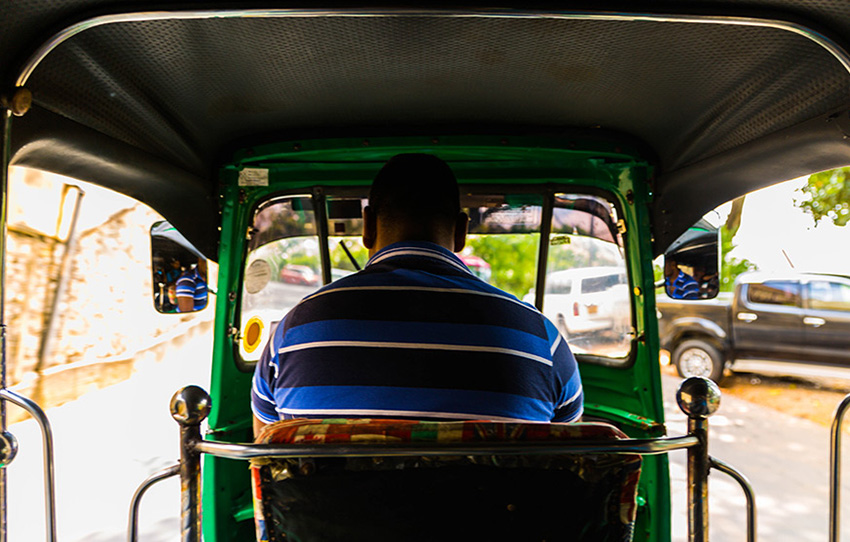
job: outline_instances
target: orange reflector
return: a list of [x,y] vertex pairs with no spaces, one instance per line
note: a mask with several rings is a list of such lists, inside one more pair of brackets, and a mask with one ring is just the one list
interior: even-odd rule
[[244,350],[248,353],[252,353],[254,351],[260,346],[264,324],[258,317],[253,317],[248,320],[242,338]]

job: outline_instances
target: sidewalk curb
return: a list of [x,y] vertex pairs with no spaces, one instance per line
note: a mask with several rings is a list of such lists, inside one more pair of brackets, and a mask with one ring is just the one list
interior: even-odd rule
[[[103,388],[123,381],[131,377],[141,365],[160,362],[168,350],[178,347],[189,340],[201,334],[209,333],[212,329],[214,320],[212,311],[205,311],[200,317],[177,325],[169,331],[157,337],[157,342],[144,348],[118,356],[85,360],[49,368],[39,375],[32,373],[28,375],[19,383],[10,387],[12,391],[39,402],[39,406],[45,410],[76,400],[87,392]],[[29,418],[28,413],[14,406],[7,411],[7,424],[17,423]]]

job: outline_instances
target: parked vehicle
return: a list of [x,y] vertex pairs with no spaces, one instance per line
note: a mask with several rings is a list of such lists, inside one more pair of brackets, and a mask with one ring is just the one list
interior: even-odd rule
[[293,264],[282,267],[280,273],[280,280],[285,283],[298,284],[310,286],[318,286],[320,282],[320,276],[309,266]]
[[461,254],[460,257],[464,263],[474,274],[485,282],[489,282],[492,275],[491,266],[483,259],[477,256],[470,254]]
[[661,346],[671,352],[671,360],[682,376],[704,376],[719,382],[726,367],[734,367],[734,361],[742,359],[760,359],[809,363],[822,363],[850,366],[850,278],[830,275],[810,274],[767,275],[758,272],[741,274],[736,281],[734,293],[711,300],[692,302],[676,301],[660,295],[657,301]]
[[[623,323],[629,321],[629,300],[628,281],[625,268],[615,267],[591,267],[589,268],[576,268],[553,272],[547,276],[543,309],[543,313],[555,323],[564,337],[568,339],[587,334],[596,334],[617,329],[623,331]],[[523,299],[528,302],[534,302],[534,294],[532,291]]]
[[[738,473],[708,456],[706,418],[715,411],[720,397],[710,381],[689,380],[679,396],[689,419],[689,435],[667,436],[663,408],[652,262],[708,211],[735,197],[784,180],[850,163],[850,53],[850,4],[842,0],[738,2],[734,0],[528,3],[470,2],[421,7],[406,3],[313,3],[307,8],[220,2],[164,3],[141,0],[64,0],[60,2],[4,2],[0,24],[1,172],[13,163],[71,176],[134,196],[158,211],[205,256],[219,263],[210,393],[189,386],[173,396],[172,411],[181,428],[181,463],[154,475],[140,488],[180,473],[183,540],[215,542],[252,539],[270,503],[259,490],[255,506],[245,460],[296,461],[274,473],[310,477],[323,456],[333,456],[330,465],[356,463],[361,481],[379,481],[386,457],[415,457],[411,464],[441,463],[432,458],[524,456],[500,465],[532,464],[542,448],[579,470],[573,481],[596,478],[595,458],[612,458],[619,469],[610,506],[592,506],[587,515],[562,520],[564,494],[582,505],[586,493],[560,488],[549,501],[556,511],[543,515],[568,531],[538,536],[535,519],[512,499],[537,493],[495,483],[504,493],[490,516],[466,518],[462,525],[484,525],[510,539],[557,539],[617,526],[617,540],[670,541],[670,481],[667,452],[688,450],[689,523],[693,542],[708,539],[708,470]],[[348,239],[353,260],[363,200],[381,163],[401,152],[431,152],[448,162],[458,176],[472,234],[497,240],[497,258],[486,257],[493,275],[522,274],[523,293],[534,284],[534,305],[544,310],[548,274],[564,269],[589,267],[602,260],[625,270],[628,306],[623,339],[614,347],[577,349],[585,395],[586,441],[565,437],[557,425],[537,427],[547,442],[475,442],[379,443],[253,444],[249,403],[253,358],[279,312],[253,303],[273,291],[272,262],[293,254],[303,240],[315,254],[322,285],[333,279],[330,237]],[[346,517],[366,520],[337,539],[374,541],[373,531],[386,524],[358,513]],[[336,504],[371,505],[382,492],[361,485]],[[23,405],[44,423],[37,407],[9,391],[0,369],[0,403]],[[15,457],[0,411],[0,467]],[[446,528],[436,507],[433,521],[417,521],[410,535]],[[465,434],[437,421],[417,437]],[[493,422],[483,434],[526,435],[506,422]],[[293,241],[267,261],[260,252],[280,240]],[[366,511],[377,513],[408,501],[400,497]],[[439,478],[451,494],[467,485]],[[6,500],[3,470],[0,474],[0,504]],[[315,520],[323,525],[336,523],[333,514]],[[640,454],[640,461],[623,462],[622,455]],[[520,532],[495,529],[501,520]],[[272,475],[259,467],[254,482]]]

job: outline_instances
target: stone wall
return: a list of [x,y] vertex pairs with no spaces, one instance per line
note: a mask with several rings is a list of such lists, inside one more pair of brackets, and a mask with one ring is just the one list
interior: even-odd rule
[[42,331],[45,324],[45,308],[49,303],[49,295],[53,291],[55,283],[52,279],[55,275],[54,253],[58,242],[35,232],[10,228],[7,240],[7,257],[5,313],[7,326],[7,368],[9,383],[15,384],[21,381],[26,374],[33,372],[38,361]]
[[[65,178],[47,178],[38,172],[17,169],[10,179],[10,225],[7,248],[6,307],[8,384],[46,407],[74,399],[86,391],[114,383],[131,375],[137,359],[161,358],[156,350],[184,333],[209,332],[214,311],[214,295],[206,310],[193,314],[158,314],[153,307],[149,229],[151,224],[162,218],[149,208],[133,200],[115,195],[104,198],[91,197],[104,189],[83,184],[86,195],[82,200],[79,224],[89,226],[76,232],[76,246],[67,266],[66,286],[58,304],[53,333],[47,343],[47,355],[41,355],[59,279],[61,262],[70,243],[45,230],[57,221],[55,216],[50,220],[44,213],[58,214],[58,206],[43,205],[36,209],[38,202],[48,201],[62,191],[65,183],[79,183]],[[15,201],[16,187],[21,197],[27,193],[34,203]]]

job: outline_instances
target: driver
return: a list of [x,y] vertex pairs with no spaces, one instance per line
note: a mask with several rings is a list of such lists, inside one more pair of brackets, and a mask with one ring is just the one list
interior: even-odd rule
[[256,367],[252,387],[252,406],[255,432],[279,419],[349,417],[516,421],[521,420],[571,422],[579,420],[583,411],[583,394],[576,360],[555,326],[536,309],[477,278],[455,254],[465,246],[468,216],[460,210],[458,184],[449,166],[430,154],[401,154],[391,159],[375,177],[364,216],[363,242],[371,257],[363,270],[335,281],[302,300],[275,328]]

